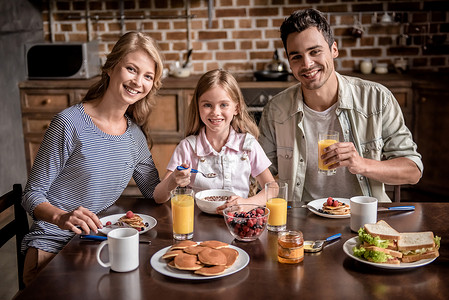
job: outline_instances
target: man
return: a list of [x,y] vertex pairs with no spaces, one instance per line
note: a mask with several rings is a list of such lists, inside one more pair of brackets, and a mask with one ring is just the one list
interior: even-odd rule
[[[348,198],[357,195],[367,195],[375,197],[381,202],[391,202],[385,192],[384,185],[416,184],[421,177],[423,167],[420,154],[416,152],[417,145],[413,142],[411,133],[405,125],[400,106],[390,91],[380,84],[338,74],[334,68],[334,59],[338,57],[338,49],[331,29],[325,17],[318,10],[308,9],[295,12],[282,23],[281,36],[292,73],[299,83],[283,91],[271,99],[264,109],[260,124],[261,133],[259,141],[273,164],[271,168],[272,173],[289,183],[289,200],[308,202],[314,199],[331,196]],[[318,174],[318,132],[333,130],[340,132],[340,142],[327,147],[322,157],[331,169],[337,169],[336,175],[330,176]]]

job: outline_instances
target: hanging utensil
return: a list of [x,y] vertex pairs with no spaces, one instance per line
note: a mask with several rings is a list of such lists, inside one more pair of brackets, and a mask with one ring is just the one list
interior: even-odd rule
[[191,55],[193,51],[193,49],[189,49],[186,56],[186,59],[183,65],[181,66],[184,68],[186,68],[188,65],[189,64]]

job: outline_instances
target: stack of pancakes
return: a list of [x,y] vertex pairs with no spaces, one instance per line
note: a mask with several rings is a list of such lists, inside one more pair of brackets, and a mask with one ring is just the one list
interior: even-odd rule
[[196,274],[207,276],[212,276],[219,275],[225,272],[225,270],[233,265],[239,254],[237,250],[229,247],[229,244],[223,242],[212,240],[199,243],[188,241],[182,241],[169,248],[162,258],[166,259],[169,267],[181,270],[185,270],[192,271]]
[[323,205],[322,211],[325,213],[333,215],[345,215],[350,214],[350,207],[349,205],[344,203],[337,200],[333,200],[338,202],[338,205],[336,206],[331,205],[327,205],[327,202],[324,202]]
[[125,215],[120,218],[119,219],[117,223],[123,222],[138,230],[139,231],[144,230],[145,228],[145,224],[140,216],[136,214],[133,214],[133,217],[130,218]]

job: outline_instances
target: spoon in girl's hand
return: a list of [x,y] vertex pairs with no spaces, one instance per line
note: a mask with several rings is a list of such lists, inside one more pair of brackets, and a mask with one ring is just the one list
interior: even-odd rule
[[[218,175],[215,173],[211,173],[205,174],[202,172],[195,169],[191,169],[191,173],[199,173],[203,175],[204,177],[209,178],[214,178]],[[189,169],[181,166],[178,166],[177,169],[180,170],[184,170]]]

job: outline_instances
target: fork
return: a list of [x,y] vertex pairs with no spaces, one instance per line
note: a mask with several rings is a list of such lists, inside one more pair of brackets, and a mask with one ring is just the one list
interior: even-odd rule
[[[191,169],[191,173],[199,173],[203,175],[204,177],[209,178],[214,178],[218,175],[215,173],[210,173],[206,174],[202,172],[195,169]],[[187,168],[180,166],[179,167],[178,165],[177,170],[186,170]]]

